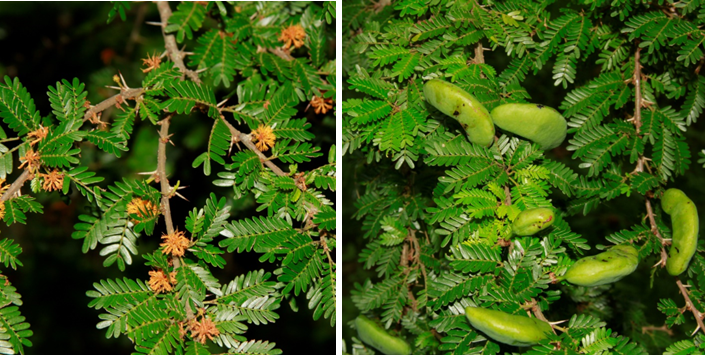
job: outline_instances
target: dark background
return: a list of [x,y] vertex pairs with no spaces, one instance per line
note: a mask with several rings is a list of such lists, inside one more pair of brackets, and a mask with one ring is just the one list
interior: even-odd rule
[[[591,295],[582,295],[580,302],[572,302],[566,288],[553,285],[550,289],[561,288],[564,292],[559,301],[551,305],[550,311],[544,313],[549,320],[566,320],[576,313],[587,312],[604,320],[609,328],[638,342],[652,354],[662,354],[664,346],[689,337],[696,325],[691,312],[685,312],[686,324],[673,327],[673,337],[662,331],[642,333],[640,322],[660,328],[667,317],[656,308],[660,299],[671,297],[679,307],[683,307],[685,303],[673,278],[663,269],[658,270],[652,286],[650,282],[652,267],[658,260],[654,257],[641,261],[638,270],[622,280],[605,294],[609,307],[600,312]],[[364,239],[361,229],[363,220],[356,220],[351,217],[356,211],[354,204],[358,197],[364,193],[364,186],[357,181],[373,168],[366,165],[366,158],[360,159],[357,153],[345,155],[343,161],[343,222],[345,246],[343,250],[343,269],[343,337],[346,341],[347,349],[351,351],[351,337],[357,336],[349,324],[360,312],[349,297],[355,283],[363,284],[368,277],[375,283],[380,281],[374,270],[366,270],[363,263],[358,262],[358,255],[364,248],[368,240]],[[572,230],[587,239],[592,248],[586,255],[592,255],[600,252],[594,247],[598,244],[608,245],[606,236],[641,223],[640,218],[646,214],[644,197],[633,191],[630,197],[624,195],[601,205],[586,216],[579,214],[565,218]],[[600,67],[593,64],[598,58],[599,50],[589,56],[586,67],[581,62],[574,85],[570,85],[568,90],[553,85],[552,73],[553,61],[548,62],[538,73],[529,72],[526,79],[521,83],[531,96],[530,102],[543,104],[557,109],[569,91],[586,83],[599,75]],[[705,116],[701,115],[697,122],[689,127],[686,135],[691,155],[691,166],[684,176],[680,176],[666,186],[680,188],[697,204],[702,221],[705,208],[705,185],[703,181],[705,170],[702,165],[697,163],[699,152],[705,149]],[[564,163],[580,175],[587,175],[587,169],[578,168],[580,160],[571,160],[572,152],[565,150],[574,135],[569,133],[562,145],[546,153],[547,157]],[[509,59],[500,46],[497,50],[484,52],[485,62],[494,67],[499,74],[509,65]],[[564,210],[570,200],[555,187],[551,197],[555,206]],[[670,103],[662,97],[658,97],[661,106],[671,105],[678,110],[682,104],[683,99]],[[344,90],[344,99],[363,97],[359,92]],[[552,17],[558,17],[558,11],[565,3],[560,1],[551,6],[555,11]],[[380,163],[393,167],[391,160],[387,159]],[[517,347],[505,347],[503,351],[517,351]],[[624,173],[634,169],[630,166],[623,166]],[[485,38],[483,42],[485,48],[492,47]],[[429,168],[419,161],[417,167]],[[434,186],[417,186],[431,190]],[[442,170],[431,166],[441,174]],[[344,81],[348,76],[343,72]]]
[[[129,87],[139,87],[144,76],[140,68],[146,55],[165,51],[160,27],[145,25],[144,21],[160,21],[154,3],[133,3],[125,23],[117,17],[110,25],[105,22],[112,4],[105,2],[0,2],[0,76],[18,77],[29,92],[42,116],[48,116],[51,111],[46,93],[48,87],[63,79],[71,80],[75,77],[85,84],[89,100],[95,104],[116,93],[104,86],[115,85],[111,77],[121,71]],[[81,254],[82,241],[70,238],[78,216],[91,206],[73,188],[68,198],[56,192],[33,194],[44,206],[44,214],[28,214],[27,225],[1,226],[2,236],[14,239],[24,248],[19,260],[25,265],[17,270],[2,268],[23,298],[24,304],[20,309],[31,325],[33,347],[26,349],[28,354],[130,354],[134,349],[128,338],[106,339],[104,330],[95,329],[101,312],[86,307],[90,300],[85,294],[98,280],[122,277],[148,279],[149,268],[144,266],[142,257],[136,256],[124,274],[114,265],[105,269],[98,249]],[[171,183],[189,187],[179,191],[189,202],[176,197],[171,200],[173,222],[184,231],[184,219],[194,207],[202,208],[210,192],[227,197],[232,219],[258,215],[252,195],[233,202],[231,189],[216,187],[212,183],[221,167],[214,163],[212,175],[204,176],[201,168],[191,168],[192,160],[205,150],[212,119],[195,112],[190,116],[175,116],[170,129],[175,146],[167,145],[167,170]],[[330,353],[335,343],[334,330],[325,319],[313,321],[304,294],[296,298],[299,310],[295,313],[285,301],[277,311],[280,317],[274,324],[250,326],[245,338],[272,341],[287,354],[302,349],[315,353]],[[96,150],[90,143],[82,144],[82,161],[106,180],[98,184],[104,187],[117,180],[144,178],[136,172],[150,172],[156,168],[157,128],[147,122],[138,121],[128,144],[129,150],[119,159]],[[223,284],[250,270],[275,270],[274,264],[260,264],[256,253],[224,254],[227,264],[225,269],[210,268]],[[335,139],[335,120],[330,116],[314,115],[311,109],[308,118],[324,157],[300,166],[300,170],[323,164]],[[142,236],[138,241],[139,253],[150,252],[158,247],[163,226],[161,222],[152,236]],[[113,121],[115,108],[103,112],[102,121]],[[220,98],[229,93],[221,87],[215,98]],[[10,183],[19,174],[15,171],[8,179]],[[330,46],[334,53],[335,40],[331,37]],[[193,41],[187,41],[187,51],[193,47]],[[296,108],[303,113],[304,103]],[[22,192],[29,193],[29,183]]]

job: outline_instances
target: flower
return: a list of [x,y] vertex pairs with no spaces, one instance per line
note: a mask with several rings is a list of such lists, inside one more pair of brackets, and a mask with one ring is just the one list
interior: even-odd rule
[[194,340],[199,342],[205,345],[206,338],[213,340],[213,337],[219,335],[219,330],[215,326],[214,322],[208,318],[203,317],[200,323],[194,319],[190,322],[189,328],[191,331],[191,336]]
[[314,110],[316,114],[327,113],[331,108],[332,110],[332,100],[331,98],[327,98],[325,99],[321,97],[314,96],[312,100],[310,101],[310,105],[314,107]]
[[5,205],[4,201],[0,201],[0,219],[3,219],[5,214]]
[[279,41],[285,42],[284,45],[287,49],[293,44],[296,48],[302,47],[304,43],[303,39],[307,36],[304,30],[300,25],[292,25],[283,30],[279,38]]
[[184,232],[180,231],[174,231],[172,234],[162,235],[161,239],[165,239],[165,242],[159,245],[164,247],[162,253],[166,254],[170,254],[174,256],[182,256],[185,254],[185,250],[189,247],[190,241],[184,236]]
[[273,132],[273,130],[270,126],[260,125],[257,129],[251,132],[251,136],[253,140],[256,144],[257,148],[262,151],[266,151],[275,144],[276,137]]
[[19,167],[20,170],[26,165],[30,172],[34,172],[38,169],[41,164],[39,154],[32,150],[28,150],[25,154],[25,156],[20,158],[20,160],[22,163]]
[[48,127],[44,127],[40,125],[38,129],[34,131],[28,133],[28,138],[33,139],[30,143],[30,145],[33,145],[37,143],[43,139],[48,135]]
[[142,59],[143,63],[143,65],[147,65],[147,68],[143,69],[142,68],[143,73],[146,73],[154,69],[159,68],[159,67],[161,63],[161,58],[155,55],[157,54],[155,53],[150,57],[148,53],[147,59]]
[[136,215],[141,218],[147,217],[151,217],[156,216],[159,212],[158,207],[149,200],[142,200],[141,198],[137,197],[128,202],[127,209],[128,214],[132,214]]
[[169,276],[166,275],[162,269],[155,271],[149,271],[150,279],[148,282],[149,287],[156,293],[167,292],[171,291],[173,287],[172,284],[176,284],[176,272],[171,272]]
[[64,174],[58,170],[54,169],[54,170],[47,174],[40,174],[44,179],[42,186],[43,189],[48,192],[56,190],[61,190],[63,187],[64,178]]

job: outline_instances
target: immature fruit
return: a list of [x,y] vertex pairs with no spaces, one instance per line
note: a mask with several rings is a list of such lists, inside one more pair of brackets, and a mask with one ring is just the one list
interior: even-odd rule
[[512,230],[515,235],[524,236],[532,235],[540,231],[553,224],[555,219],[553,210],[548,208],[535,208],[523,211],[517,216],[512,225]]
[[467,318],[472,327],[484,333],[484,334],[497,341],[505,344],[517,346],[528,346],[533,345],[546,338],[548,334],[552,332],[552,328],[548,323],[535,318],[531,318],[507,313],[495,310],[473,307],[468,307],[464,310]]
[[577,261],[565,274],[562,279],[574,284],[584,286],[597,286],[615,282],[632,273],[638,267],[638,251],[630,245],[617,245],[602,253],[592,256],[583,258]]
[[425,83],[423,89],[426,101],[443,113],[454,118],[459,122],[466,132],[469,140],[473,143],[486,147],[491,145],[494,140],[495,128],[490,114],[484,106],[472,95],[455,85],[445,81],[437,79],[433,79]]
[[567,125],[566,121],[560,113],[554,109],[549,107],[537,104],[511,103],[498,106],[492,110],[491,116],[495,124],[503,130],[515,134],[539,144],[542,149],[546,150],[554,148],[560,145],[565,138],[567,130]]
[[355,321],[355,326],[360,340],[387,355],[407,355],[411,354],[411,347],[404,340],[390,335],[381,327],[363,315],[359,315]]
[[667,190],[664,194],[661,200],[662,209],[671,216],[672,226],[672,244],[670,248],[668,259],[666,263],[666,268],[669,274],[675,276],[679,275],[684,272],[687,268],[691,259],[696,251],[699,228],[699,221],[697,209],[694,203],[680,190],[671,188]]

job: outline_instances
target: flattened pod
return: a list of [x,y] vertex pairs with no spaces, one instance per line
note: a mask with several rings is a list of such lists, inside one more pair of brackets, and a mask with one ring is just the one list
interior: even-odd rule
[[548,208],[536,208],[523,211],[517,216],[512,225],[512,230],[515,235],[524,236],[532,235],[540,231],[553,224],[555,220],[553,210]]
[[699,219],[697,209],[694,203],[680,190],[671,188],[667,190],[664,194],[661,200],[662,209],[671,216],[672,224],[672,244],[669,251],[669,257],[666,264],[666,268],[669,274],[675,276],[679,275],[684,272],[687,268],[691,259],[696,252],[699,229]]
[[515,134],[539,144],[545,150],[551,149],[560,145],[566,137],[567,125],[565,118],[556,110],[550,107],[537,104],[513,103],[498,106],[492,110],[491,116],[495,124],[503,130]]
[[434,79],[425,83],[423,89],[425,99],[433,106],[443,113],[454,118],[459,122],[466,132],[469,140],[473,143],[486,147],[491,145],[494,140],[495,128],[490,114],[484,106],[473,96],[454,84],[438,79]]
[[517,346],[528,346],[533,345],[546,338],[548,334],[552,332],[552,328],[548,323],[535,318],[531,318],[507,313],[495,310],[473,307],[468,307],[464,310],[467,318],[472,327],[484,333],[484,334],[497,341],[505,344]]
[[592,256],[579,259],[565,274],[562,279],[574,284],[584,286],[597,286],[615,282],[632,273],[638,267],[638,251],[632,245],[617,245],[602,253]]
[[411,347],[402,339],[389,335],[384,329],[363,315],[359,315],[355,321],[355,326],[357,330],[358,336],[361,341],[373,347],[379,351],[387,355],[407,355],[411,354]]

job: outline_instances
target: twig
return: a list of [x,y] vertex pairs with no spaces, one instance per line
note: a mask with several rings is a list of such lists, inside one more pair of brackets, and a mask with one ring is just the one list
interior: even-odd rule
[[234,139],[238,142],[242,142],[246,147],[254,152],[259,157],[261,161],[271,169],[276,175],[281,176],[286,176],[287,174],[265,156],[255,145],[252,141],[250,135],[242,133],[233,126],[222,116],[220,118],[224,124],[228,127]]
[[665,248],[669,243],[662,237],[658,229],[655,219],[652,206],[649,198],[647,197],[645,202],[647,213],[647,217],[649,220],[651,231],[661,242],[661,260],[653,267],[660,265],[662,268],[666,266],[668,255]]
[[484,49],[481,41],[476,44],[474,51],[475,53],[474,63],[477,64],[481,64],[485,63],[484,58],[484,53],[483,55]]
[[3,202],[8,200],[14,196],[20,189],[26,181],[32,178],[33,174],[31,174],[29,170],[24,170],[24,172],[18,177],[16,179],[5,192],[0,199]]
[[659,327],[653,326],[642,326],[642,334],[646,334],[648,332],[650,333],[654,331],[659,331],[667,333],[669,336],[673,336],[674,334],[673,330],[668,328],[665,324]]
[[[635,111],[634,115],[633,120],[636,130],[636,135],[639,136],[640,134],[640,129],[642,125],[641,116],[642,99],[641,86],[641,81],[642,75],[641,75],[640,52],[641,48],[637,48],[635,55],[635,67],[634,71],[633,80],[635,87],[636,94],[635,95]],[[644,159],[638,159],[637,162],[636,172],[642,172],[644,168]]]
[[504,188],[505,197],[505,201],[504,202],[506,206],[510,206],[512,204],[512,200],[510,190],[508,185],[505,185]]
[[[168,182],[166,171],[166,145],[169,141],[168,132],[171,118],[174,114],[171,114],[158,123],[161,125],[161,129],[159,133],[160,136],[158,148],[158,164],[156,173],[160,183],[162,197],[161,201],[162,213],[165,217],[165,221],[168,234],[174,234],[174,228],[170,208],[170,204],[169,199],[172,193],[172,189]],[[176,263],[174,267],[178,267]]]
[[[84,115],[83,121],[89,120],[93,115],[103,111],[108,108],[115,105],[119,100],[123,101],[129,99],[134,99],[140,96],[144,93],[144,88],[135,88],[133,89],[128,89],[105,100],[91,107]],[[119,96],[122,99],[118,99]]]
[[689,294],[685,285],[676,277],[676,282],[679,288],[681,293],[684,297],[686,304],[686,309],[692,312],[696,320],[698,326],[697,327],[691,336],[695,334],[699,329],[705,333],[705,324],[703,324],[703,314],[698,310],[690,299]]
[[291,55],[280,48],[274,48],[276,49],[268,48],[268,51],[287,61],[291,61],[294,59]]
[[183,53],[178,48],[174,35],[167,34],[165,31],[168,21],[172,14],[169,4],[165,1],[157,1],[156,3],[158,8],[161,21],[162,31],[165,43],[165,47],[171,60],[173,61],[176,67],[193,81],[200,84],[201,80],[195,72],[186,68],[183,59]]

